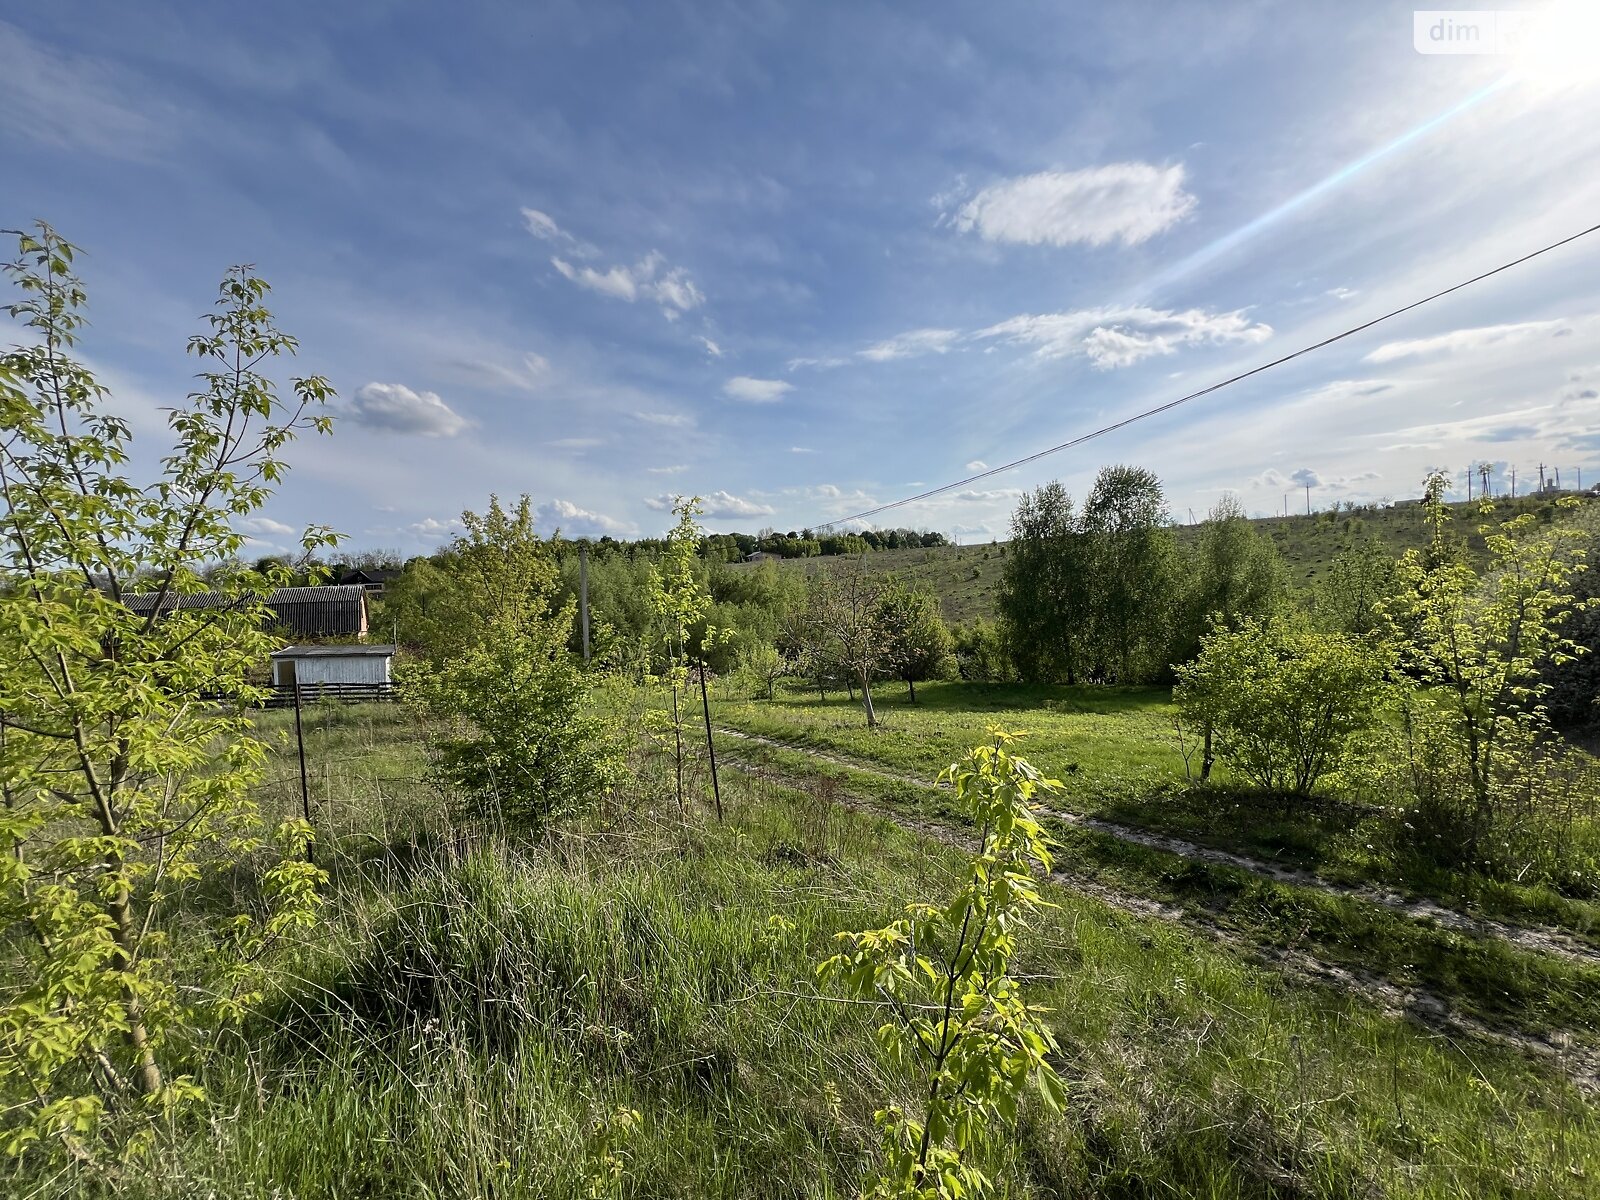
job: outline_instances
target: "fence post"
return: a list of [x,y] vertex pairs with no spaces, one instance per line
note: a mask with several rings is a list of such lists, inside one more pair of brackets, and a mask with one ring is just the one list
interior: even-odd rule
[[[311,826],[311,813],[302,721],[301,686],[297,678],[294,687],[294,704],[295,726],[298,754],[303,814],[306,825]],[[308,841],[307,848],[307,862],[314,862],[315,858],[313,844]]]
[[708,752],[714,794],[715,806],[719,822],[723,822],[723,813],[710,717],[705,664],[702,657],[699,661],[699,669]]

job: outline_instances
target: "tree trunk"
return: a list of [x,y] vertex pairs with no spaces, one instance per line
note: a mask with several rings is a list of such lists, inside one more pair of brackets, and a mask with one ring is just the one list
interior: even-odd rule
[[1213,732],[1211,723],[1207,720],[1204,724],[1202,768],[1201,779],[1203,783],[1208,780],[1214,762],[1213,745]]
[[683,755],[681,718],[679,712],[678,693],[675,681],[672,687],[672,705],[675,739],[676,793],[681,820],[685,811],[683,788]]
[[909,703],[916,704],[915,687],[915,680],[908,677]]
[[869,729],[878,725],[870,689],[870,683],[864,675],[860,680],[863,703]]

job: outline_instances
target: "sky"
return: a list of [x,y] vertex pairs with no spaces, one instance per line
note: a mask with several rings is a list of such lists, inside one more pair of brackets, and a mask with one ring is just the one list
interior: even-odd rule
[[[46,219],[82,248],[92,323],[80,348],[133,425],[144,468],[161,455],[162,413],[194,386],[183,348],[231,263],[254,263],[301,354],[280,371],[325,374],[337,390],[334,435],[296,443],[286,484],[248,528],[262,553],[287,548],[305,523],[332,524],[353,547],[425,552],[451,536],[461,511],[527,493],[548,533],[627,537],[663,532],[674,494],[702,495],[711,530],[812,529],[1027,455],[1248,369],[1600,222],[1600,58],[1569,53],[1598,24],[1600,0],[1564,0],[1562,36],[1517,54],[1419,54],[1411,7],[1388,3],[845,3],[363,2],[251,5],[67,0],[0,11],[0,228]],[[1198,516],[1231,490],[1253,514],[1418,495],[1426,472],[1490,462],[1496,492],[1547,469],[1600,484],[1600,233],[1384,325],[1116,434],[876,518],[976,541],[1004,536],[1019,492],[1055,478],[1080,497],[1105,463],[1137,463],[1158,472],[1177,520]]]

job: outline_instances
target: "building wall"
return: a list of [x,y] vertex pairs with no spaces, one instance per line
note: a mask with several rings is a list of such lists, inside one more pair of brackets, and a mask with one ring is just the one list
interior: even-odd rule
[[[384,684],[390,682],[388,657],[380,655],[354,655],[347,657],[322,656],[294,659],[295,677],[303,685],[327,684]],[[287,683],[286,673],[283,669],[286,660],[277,658],[273,662],[275,683]]]

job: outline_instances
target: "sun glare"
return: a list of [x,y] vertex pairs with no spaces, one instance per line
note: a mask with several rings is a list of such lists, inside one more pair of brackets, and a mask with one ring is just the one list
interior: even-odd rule
[[1516,76],[1541,88],[1562,89],[1600,82],[1600,0],[1558,0],[1532,22],[1517,53]]

